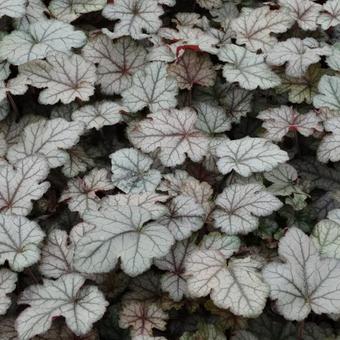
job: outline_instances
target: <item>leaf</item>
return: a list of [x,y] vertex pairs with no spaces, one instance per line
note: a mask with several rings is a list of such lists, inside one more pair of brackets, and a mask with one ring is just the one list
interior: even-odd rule
[[227,63],[223,67],[223,75],[229,83],[238,82],[241,87],[248,90],[253,90],[259,87],[262,89],[267,89],[278,86],[281,82],[280,79],[270,68],[264,61],[264,56],[255,53],[249,52],[246,48],[231,44],[225,44],[220,50],[218,56],[220,60]]
[[74,265],[74,253],[77,242],[80,238],[94,227],[85,223],[79,223],[72,228],[69,237],[66,231],[58,229],[54,229],[49,233],[47,241],[42,250],[41,259],[39,267],[40,272],[47,278],[53,278],[57,279],[65,274],[75,272]]
[[156,33],[161,26],[162,22],[159,18],[164,12],[161,6],[158,5],[158,1],[150,0],[117,0],[112,4],[107,4],[102,13],[104,17],[110,20],[120,20],[115,24],[115,28],[113,33],[106,29],[104,32],[112,39],[127,35],[132,37],[134,39],[143,39],[148,37],[152,33]]
[[47,19],[46,13],[48,13],[48,10],[46,6],[43,2],[42,0],[27,0],[25,11],[24,15],[19,18],[18,17],[15,21],[15,25],[16,29],[23,31],[28,31],[31,24],[43,21]]
[[268,52],[266,60],[269,65],[284,65],[286,62],[286,74],[291,77],[302,77],[305,73],[310,65],[314,64],[320,61],[321,57],[326,55],[330,55],[331,49],[327,46],[319,47],[318,41],[312,38],[298,39],[300,38],[290,38],[283,42],[279,42],[271,49]]
[[30,221],[25,216],[7,215],[1,214],[0,217],[0,263],[3,264],[8,261],[10,268],[15,271],[21,271],[25,268],[30,266],[35,263],[40,259],[40,253],[39,244],[44,238],[45,235],[36,222]]
[[197,117],[196,113],[190,108],[184,108],[180,110],[173,109],[169,111],[162,110],[150,115],[145,119],[141,121],[127,131],[130,141],[144,152],[149,153],[160,148],[159,157],[163,165],[172,167],[184,163],[186,154],[192,161],[197,162],[201,161],[203,157],[206,153],[208,148],[208,139],[204,134],[195,128]]
[[131,328],[131,334],[133,337],[138,336],[152,336],[152,329],[155,328],[161,330],[165,330],[166,326],[166,320],[168,319],[168,315],[158,306],[156,304],[152,304],[140,302],[132,302],[124,305],[120,313],[119,326],[124,329]]
[[230,141],[225,141],[218,145],[216,149],[216,155],[220,158],[217,163],[219,171],[223,174],[227,174],[233,170],[242,176],[247,177],[249,176],[254,172],[270,171],[279,164],[288,161],[288,156],[286,152],[282,150],[276,145],[263,138],[257,138],[245,137],[241,139]]
[[[9,79],[6,83],[4,81],[0,81],[0,102],[3,106],[3,104],[6,98],[9,94],[14,95],[20,95],[25,94],[28,88],[29,82],[26,76],[22,75],[19,75],[14,78]],[[7,112],[6,108],[5,109]]]
[[258,217],[267,216],[273,213],[273,211],[280,209],[283,205],[274,195],[267,191],[259,184],[234,184],[225,188],[221,194],[216,198],[216,204],[218,208],[214,211],[213,216],[215,221],[214,226],[217,228],[221,228],[221,230],[230,235],[239,234],[246,234],[254,230],[258,227]]
[[335,110],[340,110],[340,99],[339,95],[340,85],[340,77],[324,75],[321,79],[319,83],[318,88],[320,94],[314,96],[313,101],[314,106],[318,108],[326,107]]
[[64,150],[70,148],[76,144],[79,140],[80,136],[83,132],[84,128],[83,124],[78,122],[68,122],[61,118],[57,118],[48,120],[42,119],[35,123],[27,125],[22,132],[20,141],[9,148],[7,155],[8,160],[13,163],[26,157],[31,155],[38,154],[45,156],[50,167],[53,168],[63,165],[66,161],[67,154]]
[[44,20],[30,25],[28,29],[24,31],[13,31],[8,35],[4,37],[0,43],[0,59],[7,59],[11,64],[18,65],[37,59],[43,59],[49,55],[61,52],[70,53],[72,48],[78,48],[82,46],[86,43],[86,35],[81,31],[75,31],[73,26],[56,20]]
[[166,227],[157,222],[147,222],[151,220],[152,216],[148,211],[141,207],[118,206],[107,209],[101,209],[100,211],[88,210],[83,214],[83,220],[95,226],[95,228],[80,239],[77,245],[75,258],[77,270],[88,272],[107,272],[113,269],[120,256],[122,270],[130,276],[135,276],[140,274],[150,268],[153,258],[161,257],[167,254],[174,242],[173,236]]
[[1,269],[0,270],[0,315],[4,315],[11,304],[11,299],[6,295],[8,294],[15,290],[16,286],[17,278],[17,274],[7,269],[3,268]]
[[124,110],[125,108],[118,104],[112,101],[100,101],[102,102],[97,102],[93,105],[86,105],[77,110],[72,113],[72,120],[81,122],[85,123],[87,129],[95,128],[97,130],[105,126],[110,125],[108,126],[114,125],[118,123],[122,120],[122,116],[120,112]]
[[32,209],[32,200],[36,200],[40,199],[49,187],[49,183],[44,181],[48,175],[49,169],[48,165],[45,159],[36,155],[35,155],[24,158],[13,165],[8,164],[0,167],[0,209],[2,213],[5,213],[21,215],[27,215]]
[[81,216],[88,210],[98,210],[100,202],[100,198],[96,194],[101,191],[107,191],[113,189],[114,187],[113,183],[109,179],[109,172],[105,169],[99,169],[95,168],[82,178],[78,178],[72,179],[68,182],[68,186],[66,190],[64,190],[59,200],[60,202],[67,201],[69,209],[72,211],[77,211]]
[[336,44],[332,46],[332,51],[330,55],[328,56],[326,60],[329,67],[336,71],[340,72],[340,64],[339,60],[340,56],[340,46],[337,44]]
[[188,275],[188,289],[191,295],[196,298],[206,296],[210,293],[210,298],[217,307],[230,310],[233,314],[245,317],[255,317],[261,314],[266,302],[267,297],[269,293],[269,287],[263,281],[259,270],[261,266],[259,262],[248,257],[241,259],[232,258],[228,260],[228,265],[225,257],[221,251],[212,249],[198,249],[189,256],[186,262],[186,275]]
[[90,96],[94,93],[94,84],[96,80],[95,67],[93,64],[86,61],[79,55],[74,54],[70,56],[63,54],[57,54],[52,56],[48,56],[46,61],[35,60],[20,66],[19,71],[30,79],[33,86],[45,89],[39,93],[39,102],[43,104],[56,104],[59,100],[66,105],[78,98],[83,101],[88,101]]
[[301,114],[296,111],[293,107],[283,105],[277,108],[273,108],[260,112],[256,118],[263,120],[262,127],[266,129],[264,137],[277,142],[281,141],[284,136],[291,132],[298,132],[304,136],[307,137],[311,135],[316,131],[322,131],[322,128],[320,124],[320,119],[313,110],[305,114]]
[[123,105],[127,107],[130,112],[137,112],[145,107],[149,108],[151,112],[156,112],[160,110],[169,109],[175,107],[177,103],[176,96],[178,91],[176,81],[173,77],[168,77],[166,66],[163,62],[154,62],[148,64],[141,70],[135,73],[132,78],[132,86],[131,86],[122,92],[123,101]]
[[340,24],[340,4],[338,0],[327,0],[323,5],[323,9],[318,19],[318,24],[320,24],[322,29],[326,30],[332,27],[336,26]]
[[188,50],[181,57],[177,62],[170,65],[168,69],[169,75],[173,76],[176,78],[179,89],[186,89],[190,90],[194,85],[206,86],[210,86],[214,85],[216,78],[216,72],[214,68],[214,65],[211,61],[208,55],[202,54],[198,54],[192,51]]
[[82,49],[82,53],[85,59],[93,63],[97,64],[97,84],[101,84],[101,89],[104,94],[112,95],[116,93],[118,94],[127,89],[132,85],[132,77],[137,71],[142,69],[146,62],[146,51],[144,47],[128,37],[123,38],[113,41],[108,37],[102,34],[90,39],[86,46]]
[[12,0],[9,4],[8,0],[0,0],[0,17],[1,17],[5,15],[14,18],[18,18],[22,17],[25,13],[25,10],[26,0]]
[[322,6],[312,1],[308,0],[301,1],[297,0],[279,0],[279,4],[289,10],[289,14],[293,17],[301,29],[306,30],[314,31],[318,28],[317,23],[318,19]]
[[152,219],[157,219],[161,216],[164,215],[167,210],[167,208],[160,203],[167,201],[168,196],[159,194],[154,192],[143,192],[145,193],[133,194],[123,194],[109,195],[103,198],[100,203],[102,209],[111,209],[111,207],[127,206],[134,207],[140,207],[146,209],[150,214]]
[[286,320],[304,320],[312,310],[315,314],[328,313],[339,313],[340,309],[340,305],[339,301],[340,297],[339,282],[340,269],[337,261],[333,259],[321,259],[318,251],[311,239],[299,229],[292,227],[280,241],[279,248],[279,255],[285,263],[273,262],[269,264],[264,268],[263,273],[264,279],[270,286],[270,297],[276,301],[276,305],[278,312],[284,316]]
[[192,252],[195,248],[195,247],[191,240],[187,239],[176,243],[171,249],[169,253],[165,257],[155,260],[154,263],[159,269],[166,271],[161,278],[161,286],[163,291],[169,293],[170,298],[177,302],[182,300],[184,296],[189,297],[189,294],[187,290],[187,286],[186,279],[184,275],[185,269],[185,262],[187,258]]
[[102,10],[108,1],[104,0],[52,0],[50,3],[48,8],[52,15],[58,19],[67,22],[71,22],[77,19],[83,14]]
[[289,11],[284,8],[277,10],[271,10],[269,6],[263,6],[255,9],[243,7],[240,17],[232,20],[231,28],[236,32],[236,40],[237,44],[241,45],[245,44],[247,49],[252,52],[255,52],[260,49],[265,52],[277,43],[277,38],[270,34],[277,33],[284,33],[292,26],[294,19]]
[[325,163],[329,161],[335,162],[340,160],[339,150],[340,142],[340,117],[335,117],[324,122],[324,126],[325,130],[331,133],[325,136],[321,142],[317,151],[317,157],[319,161]]
[[180,241],[185,239],[189,237],[193,232],[199,230],[203,226],[205,219],[205,212],[201,204],[197,203],[194,198],[188,196],[180,195],[171,200],[168,205],[168,211],[157,221],[161,224],[165,226],[171,232],[175,239]]
[[161,175],[159,171],[155,169],[150,169],[152,165],[153,161],[150,157],[133,148],[123,148],[110,155],[112,166],[111,165],[112,177],[112,183],[121,190],[126,193],[154,192],[161,180]]
[[78,274],[67,274],[56,280],[44,280],[43,285],[34,285],[27,288],[22,294],[18,303],[29,305],[19,316],[16,321],[16,327],[20,339],[27,340],[38,334],[44,333],[51,327],[53,319],[60,316],[64,317],[66,323],[70,330],[78,336],[86,334],[91,330],[93,323],[99,320],[103,315],[108,304],[103,295],[96,286],[84,286],[85,278]]
[[198,340],[202,339],[217,340],[227,340],[227,339],[223,332],[217,328],[214,324],[210,324],[200,323],[196,332],[194,333],[185,332],[180,338],[180,340]]
[[315,247],[319,250],[321,256],[331,258],[340,259],[340,209],[335,209],[328,212],[327,219],[322,220],[315,225],[311,238],[314,243]]

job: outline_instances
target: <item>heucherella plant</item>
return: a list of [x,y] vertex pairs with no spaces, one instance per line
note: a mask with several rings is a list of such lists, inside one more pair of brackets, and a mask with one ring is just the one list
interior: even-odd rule
[[119,340],[340,340],[340,294],[340,0],[11,0],[0,0],[0,340],[58,339]]

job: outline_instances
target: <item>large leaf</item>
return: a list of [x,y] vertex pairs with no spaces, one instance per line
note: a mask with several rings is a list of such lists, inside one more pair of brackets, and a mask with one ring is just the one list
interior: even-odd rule
[[35,123],[30,124],[23,130],[20,141],[9,148],[7,155],[8,160],[13,163],[26,157],[31,155],[38,154],[45,156],[51,168],[54,168],[63,165],[67,159],[67,154],[64,150],[72,147],[78,142],[81,134],[83,133],[84,127],[83,123],[75,122],[68,122],[61,118],[57,118],[53,119],[47,120],[42,119]]
[[326,30],[332,27],[336,26],[340,24],[340,4],[338,0],[327,0],[323,5],[323,9],[318,19],[318,22],[321,26],[323,30]]
[[255,52],[260,49],[264,52],[275,45],[277,41],[276,37],[270,34],[275,33],[282,33],[288,30],[288,28],[292,25],[294,21],[289,11],[285,9],[275,10],[271,10],[269,6],[264,6],[254,9],[248,8],[244,8],[240,16],[232,21],[232,28],[236,33],[237,43],[240,45],[245,44],[248,50]]
[[5,15],[14,18],[18,18],[22,17],[25,13],[25,10],[26,0],[12,0],[9,4],[8,0],[0,0],[0,17],[1,17]]
[[43,333],[50,329],[54,318],[64,316],[67,325],[77,336],[84,335],[90,331],[94,322],[98,321],[103,315],[108,304],[103,295],[96,286],[84,286],[85,278],[78,274],[67,274],[56,280],[44,280],[44,285],[34,285],[27,288],[22,294],[19,300],[20,304],[30,305],[19,316],[16,321],[16,327],[20,339],[25,340],[31,339],[35,335]]
[[75,258],[77,270],[88,272],[107,272],[113,269],[120,257],[121,260],[121,266],[124,272],[131,276],[135,276],[149,269],[152,263],[153,258],[161,257],[167,254],[174,242],[173,236],[167,228],[157,222],[147,222],[151,220],[152,216],[146,209],[140,207],[119,206],[108,209],[102,209],[99,211],[86,211],[83,216],[84,221],[94,225],[94,229],[84,235],[79,241],[77,245]]
[[111,161],[112,183],[125,193],[130,193],[153,192],[161,181],[161,175],[159,171],[155,169],[150,169],[153,162],[152,158],[133,148],[123,148],[110,155]]
[[314,96],[313,103],[315,107],[319,108],[326,107],[333,110],[340,110],[340,98],[339,94],[340,88],[340,77],[324,75],[321,79],[318,85],[318,89],[320,94]]
[[82,178],[78,178],[72,179],[68,182],[68,187],[63,192],[59,200],[60,201],[67,201],[69,209],[72,211],[77,211],[81,215],[90,209],[97,210],[99,207],[100,202],[100,198],[95,194],[98,192],[102,192],[110,190],[114,188],[113,183],[109,179],[109,172],[105,169],[99,169],[95,168],[90,172]]
[[291,38],[285,41],[277,43],[273,48],[268,51],[266,61],[271,65],[283,65],[287,62],[286,69],[286,75],[293,77],[302,77],[305,73],[310,65],[314,64],[320,61],[321,57],[330,55],[331,50],[328,46],[320,47],[318,41],[312,38],[298,39],[300,38]]
[[156,259],[154,263],[160,269],[166,271],[161,278],[161,286],[163,291],[169,293],[170,298],[176,301],[182,300],[183,296],[189,296],[188,292],[187,287],[186,279],[184,275],[185,269],[185,262],[187,258],[192,252],[195,248],[195,247],[191,240],[189,239],[177,243],[173,246],[168,254],[164,257],[160,259]]
[[88,44],[82,49],[82,53],[85,58],[93,63],[98,64],[97,69],[97,83],[101,85],[101,89],[104,94],[109,94],[120,93],[130,87],[132,83],[132,76],[145,65],[146,59],[146,51],[144,47],[131,39],[127,37],[119,39],[113,42],[111,39],[104,35],[98,35],[89,40]]
[[39,156],[36,155],[25,158],[15,163],[14,167],[9,164],[0,167],[0,211],[20,215],[26,215],[32,210],[32,200],[36,200],[40,199],[49,187],[49,183],[44,181],[48,175],[49,169],[48,165],[45,159]]
[[181,110],[174,109],[169,111],[161,110],[156,113],[150,115],[145,119],[130,128],[128,134],[131,141],[135,146],[141,148],[142,151],[148,153],[160,149],[159,156],[162,163],[167,166],[175,166],[184,162],[186,154],[192,160],[196,162],[200,161],[206,153],[208,148],[208,139],[202,132],[195,128],[197,117],[196,113],[190,108],[185,108]]
[[56,104],[59,100],[66,105],[78,98],[83,101],[87,101],[94,92],[94,84],[96,80],[96,70],[95,65],[87,61],[79,55],[74,54],[70,56],[61,53],[48,57],[46,61],[35,60],[23,65],[19,67],[21,73],[27,76],[31,81],[33,86],[45,89],[39,93],[39,101],[43,104]]
[[263,274],[266,281],[270,286],[270,295],[272,299],[276,301],[277,311],[289,320],[304,320],[312,310],[315,314],[327,313],[340,313],[340,291],[339,287],[340,267],[338,262],[333,259],[321,259],[318,250],[315,246],[310,238],[299,229],[292,227],[280,241],[279,248],[279,255],[285,263],[274,262],[267,265],[263,270]]
[[220,158],[217,163],[219,171],[223,174],[227,174],[233,170],[240,174],[242,176],[248,177],[255,172],[269,171],[276,167],[278,164],[283,163],[288,160],[288,156],[286,152],[282,150],[276,145],[265,139],[260,138],[245,137],[241,139],[231,141],[227,140],[218,145],[216,149],[216,155]]
[[262,277],[259,271],[261,267],[261,263],[249,257],[241,259],[233,258],[226,263],[226,258],[220,250],[202,248],[195,251],[189,256],[186,262],[186,274],[189,276],[188,281],[188,288],[190,295],[197,298],[209,295],[216,306],[220,308],[229,309],[234,314],[246,317],[255,317],[261,314],[266,302],[269,292],[269,288],[267,284],[263,282]]
[[155,328],[161,330],[165,330],[166,326],[166,321],[168,317],[167,313],[163,312],[161,308],[158,305],[145,302],[130,302],[125,304],[120,312],[119,325],[122,328],[131,328],[131,334],[133,337],[133,339],[144,339],[143,335],[144,336],[150,336],[150,339],[154,339],[152,336],[152,329]]
[[274,195],[267,191],[259,184],[234,184],[225,188],[223,192],[217,197],[216,201],[217,209],[214,211],[213,216],[215,220],[214,226],[229,234],[246,234],[256,229],[258,225],[258,217],[270,215],[272,212],[281,208],[283,204]]
[[325,163],[329,161],[335,162],[340,160],[339,148],[340,146],[340,117],[336,117],[331,119],[324,122],[324,126],[326,131],[330,132],[330,134],[326,135],[323,139],[318,148],[317,153],[318,160]]
[[29,61],[37,59],[43,59],[47,56],[59,52],[70,52],[72,48],[78,48],[84,45],[86,41],[86,35],[81,31],[75,31],[73,26],[65,23],[54,20],[44,20],[30,25],[27,31],[13,31],[0,42],[0,59],[7,59],[11,64],[18,65],[23,64]]
[[16,288],[17,274],[7,269],[4,268],[0,270],[0,315],[4,315],[11,304],[11,299],[6,295],[12,292]]
[[7,260],[11,268],[16,271],[21,271],[25,268],[30,266],[38,261],[40,257],[40,252],[39,245],[45,235],[36,222],[30,221],[25,216],[8,215],[0,214],[0,263],[3,264]]
[[117,0],[112,4],[108,4],[104,9],[102,13],[105,18],[112,20],[120,20],[115,26],[115,29],[113,33],[105,29],[105,33],[109,35],[112,39],[123,36],[128,35],[135,39],[140,39],[147,38],[149,33],[156,33],[161,26],[162,22],[158,17],[164,13],[162,7],[158,5],[158,1],[154,0]]
[[123,100],[123,105],[127,107],[132,112],[137,112],[145,107],[149,107],[150,111],[155,113],[160,110],[174,108],[177,103],[176,97],[177,93],[177,85],[176,81],[173,77],[169,77],[167,73],[166,64],[159,62],[153,62],[144,67],[144,69],[140,70],[133,75],[132,82],[132,86],[131,86],[122,92]]
[[340,209],[336,209],[329,212],[326,219],[322,220],[315,225],[313,232],[311,237],[315,245],[318,249],[321,255],[322,256],[331,258],[340,259]]
[[259,87],[262,89],[267,89],[278,86],[281,82],[279,76],[275,74],[265,62],[263,55],[250,52],[245,48],[232,44],[225,44],[220,50],[218,56],[220,60],[226,63],[223,67],[223,75],[229,83],[238,82],[241,87],[248,90],[253,90]]

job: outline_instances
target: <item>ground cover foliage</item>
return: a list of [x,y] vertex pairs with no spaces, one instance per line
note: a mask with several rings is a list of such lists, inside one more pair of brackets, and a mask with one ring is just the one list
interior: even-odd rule
[[279,0],[271,2],[248,0],[0,0],[0,339],[165,340],[334,340],[340,338],[340,106],[340,0]]

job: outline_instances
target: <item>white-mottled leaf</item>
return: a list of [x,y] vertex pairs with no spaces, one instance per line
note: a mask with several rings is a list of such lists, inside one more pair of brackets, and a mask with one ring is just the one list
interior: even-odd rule
[[340,267],[338,262],[333,259],[320,259],[319,252],[310,238],[299,229],[293,226],[280,241],[279,246],[279,256],[285,263],[273,262],[269,264],[264,268],[263,273],[264,279],[270,286],[270,297],[276,301],[276,305],[278,312],[284,316],[286,320],[304,320],[312,310],[315,314],[328,313],[340,313]]
[[100,198],[96,194],[97,192],[110,190],[114,188],[113,183],[109,179],[109,171],[105,169],[99,169],[95,168],[87,174],[82,178],[78,178],[72,179],[68,182],[68,187],[63,192],[59,200],[60,201],[67,201],[68,206],[71,211],[76,211],[80,213],[80,215],[84,214],[88,210],[98,210],[100,202]]
[[102,13],[104,17],[110,20],[120,20],[115,24],[114,33],[106,29],[103,31],[112,39],[127,35],[132,37],[134,39],[143,39],[148,37],[152,33],[156,33],[162,24],[160,17],[164,12],[161,6],[159,5],[157,0],[117,0],[112,4],[107,4]]
[[206,86],[210,86],[214,85],[216,78],[216,72],[213,64],[210,59],[208,55],[198,54],[194,52],[189,50],[182,55],[177,62],[170,65],[168,69],[170,75],[174,76],[176,78],[178,85],[180,89],[191,89],[195,85]]
[[260,49],[264,52],[274,46],[277,41],[276,37],[271,34],[276,33],[282,33],[287,31],[292,26],[294,19],[287,9],[271,10],[269,6],[263,6],[255,9],[245,7],[238,18],[232,20],[231,28],[236,32],[236,40],[239,45],[245,44],[248,50],[254,52]]
[[154,151],[160,148],[159,157],[162,163],[167,166],[175,166],[184,162],[187,155],[192,161],[197,162],[201,161],[203,157],[206,153],[208,148],[208,139],[204,134],[195,127],[197,120],[197,116],[194,110],[190,108],[184,108],[181,110],[174,109],[169,111],[162,110],[150,115],[145,119],[139,122],[134,126],[130,127],[128,134],[129,138],[133,144],[144,152],[149,153]]
[[273,48],[268,51],[266,61],[271,65],[284,65],[286,62],[286,74],[289,76],[298,78],[304,75],[310,65],[314,64],[320,61],[321,57],[330,55],[331,51],[329,46],[320,47],[318,41],[312,38],[298,39],[300,38],[290,38],[285,41],[276,43]]
[[102,101],[96,103],[92,105],[88,105],[84,106],[77,110],[72,113],[72,120],[81,122],[85,123],[86,128],[89,129],[94,128],[98,130],[104,126],[110,125],[108,126],[114,125],[118,123],[122,120],[122,116],[120,112],[124,110],[124,107],[112,101]]
[[189,237],[193,232],[199,230],[203,226],[205,219],[205,212],[202,205],[196,201],[193,197],[183,195],[179,195],[171,200],[167,206],[169,211],[157,221],[164,226],[171,232],[175,239],[180,241],[185,239]]
[[78,240],[87,232],[94,228],[92,226],[86,223],[80,223],[72,228],[69,237],[66,231],[58,229],[55,229],[50,232],[46,243],[42,249],[41,259],[39,267],[40,272],[47,278],[58,278],[65,274],[74,272],[74,251]]
[[336,44],[332,46],[332,51],[330,55],[331,56],[328,56],[326,60],[329,67],[336,71],[340,72],[340,45],[338,44]]
[[276,167],[278,164],[286,162],[289,159],[287,153],[279,148],[278,146],[267,140],[262,138],[257,138],[245,137],[241,139],[231,141],[227,140],[219,144],[216,149],[216,154],[219,158],[217,164],[219,171],[223,174],[227,174],[233,170],[240,174],[242,176],[247,177],[256,172],[269,171]]
[[43,104],[56,104],[59,100],[66,105],[78,98],[83,101],[88,101],[90,96],[94,93],[94,84],[96,80],[96,70],[95,65],[87,61],[79,55],[74,54],[70,56],[62,53],[48,56],[46,61],[37,60],[24,64],[19,67],[20,72],[28,77],[31,81],[32,85],[38,88],[44,88],[39,95],[39,101]]
[[[4,315],[11,304],[11,299],[6,295],[8,294],[15,290],[16,286],[17,278],[17,274],[7,269],[4,268],[0,270],[0,315]],[[2,334],[0,336],[1,339],[3,335],[6,336],[6,334],[2,333],[3,329],[0,329]]]
[[159,171],[151,168],[153,162],[152,158],[133,148],[123,148],[110,155],[111,161],[112,183],[121,190],[126,193],[154,192],[161,180],[161,175]]
[[137,112],[145,107],[149,108],[151,112],[156,112],[160,110],[174,108],[177,104],[176,96],[178,90],[175,78],[168,76],[166,64],[159,62],[153,62],[145,66],[144,69],[140,70],[133,75],[132,82],[132,86],[131,86],[122,92],[123,101],[123,105],[127,107],[130,112]]
[[40,259],[40,252],[39,245],[45,235],[36,222],[28,220],[26,217],[22,216],[0,214],[0,263],[3,264],[8,261],[10,267],[15,271],[21,271],[25,268],[30,266],[35,263]]
[[326,131],[330,132],[330,134],[326,135],[321,142],[317,151],[317,157],[319,161],[325,163],[329,161],[335,162],[340,160],[340,155],[339,151],[340,145],[340,117],[334,117],[324,122],[324,127]]
[[82,53],[85,59],[98,65],[97,68],[97,84],[101,84],[101,89],[104,94],[111,95],[115,93],[119,94],[130,87],[132,83],[132,77],[134,73],[143,68],[146,62],[146,50],[142,45],[128,37],[125,37],[114,41],[105,35],[101,34],[90,39],[86,46],[82,49]]
[[326,107],[333,110],[340,110],[340,77],[335,76],[323,75],[318,85],[319,94],[313,97],[313,102],[314,106],[318,108]]
[[48,162],[43,158],[37,155],[33,155],[25,158],[17,162],[13,166],[9,164],[0,167],[0,208],[1,212],[20,215],[26,215],[32,210],[32,200],[36,200],[40,199],[49,187],[49,182],[44,182],[49,172]]
[[29,30],[30,25],[40,21],[40,22],[47,19],[46,13],[47,15],[48,11],[48,10],[46,6],[43,1],[44,0],[27,0],[27,3],[24,16],[20,17],[15,20],[15,26],[18,30],[25,31]]
[[223,192],[217,197],[216,202],[217,208],[213,214],[213,218],[215,219],[214,226],[229,234],[246,234],[254,230],[258,227],[259,217],[269,215],[274,211],[280,209],[283,205],[279,199],[269,192],[260,184],[234,184],[225,188]]
[[38,154],[45,156],[51,168],[54,168],[63,165],[66,161],[67,154],[65,150],[70,148],[78,142],[81,134],[83,133],[84,127],[83,123],[75,122],[68,122],[61,118],[57,118],[48,120],[42,119],[25,127],[21,135],[20,141],[9,148],[7,155],[8,160],[13,163],[26,157],[31,155]]
[[229,309],[234,314],[246,317],[255,317],[261,314],[266,302],[269,291],[269,287],[263,280],[259,270],[262,266],[259,262],[248,257],[241,259],[233,258],[229,260],[227,265],[225,256],[219,250],[207,249],[200,249],[193,252],[188,258],[186,262],[186,275],[188,275],[188,289],[191,296],[196,298],[206,296],[210,294],[211,299],[218,308]]
[[279,4],[289,10],[289,15],[293,17],[301,29],[305,30],[309,30],[313,31],[317,29],[317,23],[320,12],[323,6],[310,0],[279,0]]
[[20,304],[30,305],[19,316],[16,321],[16,328],[20,339],[25,340],[30,339],[36,335],[44,333],[49,330],[52,324],[52,320],[57,317],[63,316],[67,325],[73,333],[79,336],[84,335],[90,331],[93,324],[102,317],[108,304],[103,295],[96,286],[84,286],[85,278],[78,274],[67,274],[56,280],[44,280],[44,285],[34,285],[27,288],[22,294],[19,300]]
[[275,74],[265,62],[263,55],[254,53],[249,51],[245,48],[232,44],[225,44],[220,50],[218,56],[220,60],[226,63],[223,67],[223,75],[229,83],[238,82],[241,87],[248,90],[253,90],[259,87],[262,89],[266,89],[278,86],[281,82],[279,76]]
[[311,238],[315,245],[318,249],[322,257],[327,257],[331,258],[340,259],[340,209],[336,209],[330,211],[327,216],[327,219],[322,220],[315,225]]
[[168,254],[164,257],[160,259],[155,259],[154,264],[160,269],[166,271],[161,278],[161,284],[162,290],[168,293],[171,299],[175,301],[180,301],[184,296],[189,297],[186,280],[184,276],[185,268],[185,262],[187,257],[191,254],[195,247],[191,240],[188,239],[177,243],[173,246]]
[[[6,81],[0,81],[0,105],[5,105],[5,103],[9,103],[5,100],[8,94],[17,95],[21,95],[23,94],[27,91],[29,83],[30,83],[26,76],[20,74],[14,78],[12,78],[5,82]],[[2,110],[6,111],[6,107],[3,107]]]
[[60,20],[67,22],[71,22],[75,20],[83,14],[91,12],[98,11],[102,10],[107,3],[107,0],[52,0],[49,4],[48,8],[52,15]]
[[49,55],[61,52],[69,53],[72,48],[78,48],[82,46],[86,43],[86,35],[81,31],[75,31],[73,26],[56,20],[46,20],[32,24],[29,27],[27,31],[13,31],[8,35],[4,37],[0,43],[0,59],[7,59],[11,64],[18,65],[37,59],[43,59]]
[[84,221],[94,225],[95,229],[87,233],[81,238],[77,244],[75,258],[77,270],[88,272],[107,272],[113,269],[120,257],[121,260],[121,266],[124,272],[131,276],[135,276],[140,274],[150,268],[153,258],[161,257],[167,254],[174,243],[174,238],[167,228],[157,222],[147,222],[151,220],[152,216],[148,211],[141,207],[121,206],[108,208],[99,210],[101,211],[87,210],[83,216]]
[[277,142],[281,141],[283,137],[289,133],[290,131],[294,132],[296,131],[303,135],[307,137],[311,135],[316,131],[322,131],[322,128],[320,124],[321,120],[313,110],[305,114],[301,114],[296,111],[293,107],[283,105],[277,108],[273,108],[260,112],[256,118],[263,120],[262,127],[266,129],[264,137]]
[[146,193],[132,194],[122,194],[110,195],[103,198],[100,203],[102,208],[106,210],[115,207],[125,206],[136,207],[141,207],[147,210],[150,214],[152,219],[157,219],[161,216],[164,215],[167,209],[162,203],[168,199],[168,196],[159,194],[154,192],[150,193],[144,192]]
[[165,330],[166,326],[166,321],[168,318],[168,314],[163,311],[157,304],[144,302],[130,302],[125,304],[120,312],[119,319],[119,326],[124,329],[130,328],[133,339],[141,339],[137,336],[152,336],[152,332],[153,328],[160,330]]
[[7,0],[0,0],[0,17],[1,17],[5,15],[14,18],[18,18],[22,17],[25,13],[26,0],[10,0],[10,2]]
[[340,1],[338,0],[327,0],[323,5],[323,9],[318,19],[318,22],[321,26],[323,30],[326,30],[332,27],[336,26],[340,24]]

